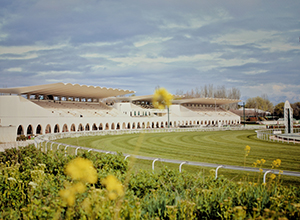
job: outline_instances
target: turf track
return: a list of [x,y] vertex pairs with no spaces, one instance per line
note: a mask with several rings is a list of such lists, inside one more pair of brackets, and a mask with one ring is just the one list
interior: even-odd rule
[[[244,130],[242,131],[223,131],[201,132],[180,132],[158,133],[133,134],[119,135],[113,135],[86,137],[74,138],[58,140],[60,142],[73,145],[99,149],[146,156],[180,160],[213,163],[244,166],[245,145],[249,145],[251,148],[250,154],[246,159],[246,166],[251,166],[258,159],[264,159],[267,161],[263,168],[271,168],[272,161],[278,158],[282,160],[281,170],[300,171],[300,160],[299,145],[273,142],[268,142],[257,139],[255,131]],[[142,141],[141,144],[137,144],[139,137]]]

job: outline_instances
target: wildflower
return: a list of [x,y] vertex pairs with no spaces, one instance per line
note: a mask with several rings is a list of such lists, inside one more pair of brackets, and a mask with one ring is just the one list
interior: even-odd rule
[[73,206],[75,203],[75,198],[77,193],[82,193],[86,190],[86,186],[81,182],[79,182],[66,189],[60,191],[59,194],[62,198],[69,206]]
[[34,188],[35,188],[39,185],[36,183],[31,181],[30,183],[29,181],[29,185],[33,187]]
[[263,169],[260,168],[259,171],[261,173],[263,173]]
[[109,175],[104,179],[102,180],[102,184],[106,186],[106,188],[108,191],[108,197],[110,200],[114,200],[119,196],[123,196],[124,194],[123,186],[122,185],[115,176],[111,175]]
[[272,168],[277,167],[279,167],[281,164],[281,160],[279,159],[275,159],[277,160],[274,160],[272,164]]
[[94,169],[93,164],[90,160],[78,157],[78,158],[75,159],[69,162],[66,167],[65,172],[68,175],[73,179],[76,180],[78,180],[89,183],[96,183],[97,181],[97,172],[95,168]]
[[163,109],[167,106],[168,107],[172,104],[171,100],[173,99],[173,95],[168,92],[165,88],[159,88],[158,90],[157,88],[154,94],[152,102],[155,108],[162,109]]
[[259,160],[257,160],[256,163],[259,164],[262,162]]
[[68,189],[63,189],[65,190],[60,190],[59,194],[62,198],[69,206],[73,206],[75,203],[75,194],[72,190]]
[[272,180],[276,178],[276,175],[275,174],[271,174],[270,178],[272,179]]
[[253,164],[255,168],[257,165],[257,163],[255,162]]
[[251,146],[247,145],[244,150],[245,150],[245,156],[248,156],[249,153],[251,148],[249,147]]
[[266,161],[267,160],[261,159],[261,163],[264,164]]
[[15,181],[16,183],[16,179],[12,177],[8,177],[7,180],[11,181]]

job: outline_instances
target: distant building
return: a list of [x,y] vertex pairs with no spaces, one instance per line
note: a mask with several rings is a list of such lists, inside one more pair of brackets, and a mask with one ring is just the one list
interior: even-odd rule
[[[167,109],[161,110],[153,108],[152,103],[152,95],[144,96],[119,97],[134,93],[134,91],[101,87],[74,84],[54,83],[55,84],[0,89],[0,127],[1,127],[0,142],[10,141],[21,136],[31,136],[52,133],[103,130],[136,129],[145,129],[164,128],[168,127]],[[236,125],[240,125],[240,116],[222,108],[223,105],[240,102],[240,100],[230,99],[202,98],[195,98],[193,99],[185,99],[173,100],[173,104],[169,107],[170,117],[170,127],[190,127]]]

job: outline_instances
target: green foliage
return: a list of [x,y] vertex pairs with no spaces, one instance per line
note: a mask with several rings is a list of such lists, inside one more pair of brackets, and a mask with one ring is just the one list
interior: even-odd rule
[[264,95],[261,97],[257,96],[257,97],[247,99],[245,107],[248,108],[252,108],[259,109],[264,111],[268,111],[272,113],[273,111],[273,104],[271,103],[266,95]]
[[[180,173],[176,171],[165,168],[157,172],[145,171],[130,173],[127,162],[122,155],[113,155],[84,152],[77,156],[91,160],[98,173],[98,179],[96,184],[87,184],[88,191],[76,196],[75,206],[67,206],[59,196],[59,191],[72,181],[69,177],[64,174],[64,166],[76,156],[65,156],[63,151],[45,153],[31,146],[19,149],[10,149],[0,153],[0,202],[0,219],[243,219],[247,218],[254,219],[276,219],[285,217],[289,219],[300,219],[300,191],[297,186],[282,186],[278,175],[275,179],[269,178],[266,184],[246,181],[234,182],[221,176],[215,181],[213,169],[210,176],[205,176],[201,173],[193,174],[185,172]],[[115,200],[110,200],[106,188],[102,186],[101,180],[111,174],[115,176],[125,185],[125,195]]]

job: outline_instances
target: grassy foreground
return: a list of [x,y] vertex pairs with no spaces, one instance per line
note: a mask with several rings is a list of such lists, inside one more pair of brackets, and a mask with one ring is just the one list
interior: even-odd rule
[[223,177],[214,180],[214,172],[205,177],[201,172],[195,174],[167,169],[162,169],[157,172],[141,170],[137,173],[132,172],[130,160],[124,160],[124,156],[83,151],[79,152],[77,157],[73,155],[65,155],[63,150],[44,152],[32,146],[18,149],[8,149],[0,153],[0,219],[55,219],[59,220],[68,219],[164,219],[168,220],[175,219],[271,219],[300,219],[300,187],[281,185],[280,176],[269,176],[265,185],[261,181],[245,182],[235,182]]

